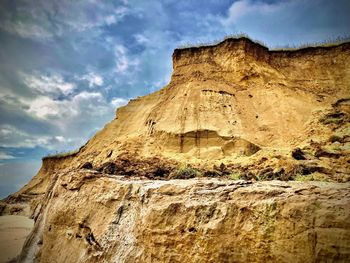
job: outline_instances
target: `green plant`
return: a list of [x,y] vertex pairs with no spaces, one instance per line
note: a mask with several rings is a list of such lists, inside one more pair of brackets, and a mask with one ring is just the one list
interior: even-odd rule
[[343,120],[340,118],[328,118],[323,120],[323,124],[338,124],[342,122]]
[[173,175],[171,177],[175,179],[187,179],[201,176],[201,172],[198,170],[190,166],[182,166],[184,167],[180,167],[174,171]]
[[340,36],[333,38],[329,38],[329,39],[317,42],[308,42],[297,45],[292,45],[276,46],[274,49],[274,50],[279,51],[290,51],[307,48],[314,47],[329,47],[339,45],[350,41],[350,37],[349,35],[347,36]]
[[238,180],[242,179],[241,176],[241,174],[239,173],[231,173],[229,176],[230,179],[234,180]]
[[329,180],[329,178],[325,175],[321,173],[315,172],[308,175],[302,175],[298,174],[294,179],[296,181],[304,182],[313,181],[328,182]]
[[45,156],[42,158],[43,160],[46,159],[57,159],[66,157],[70,156],[74,156],[78,153],[80,149],[76,149],[78,150],[74,150],[66,152],[57,152],[53,154],[48,154],[50,155]]
[[[350,41],[350,35],[348,36],[339,36],[334,38],[330,38],[326,40],[318,42],[308,42],[297,45],[289,45],[277,46],[271,47],[271,50],[278,51],[291,51],[308,48],[323,47],[329,47],[339,45]],[[211,42],[200,41],[192,43],[184,43],[180,45],[177,49],[198,48],[206,46],[214,46],[228,39],[238,39],[243,38],[248,39],[262,46],[267,47],[266,43],[253,39],[247,34],[242,32],[235,34],[229,34],[225,36],[223,40],[222,39],[218,40],[210,41]]]
[[315,208],[316,209],[320,209],[321,207],[321,203],[317,201],[316,200],[314,204]]
[[294,180],[296,181],[305,182],[310,181],[314,181],[313,175],[312,174],[306,175],[302,175],[298,174],[298,176],[297,174]]
[[235,34],[229,34],[224,37],[224,39],[219,39],[211,41],[200,41],[192,43],[184,43],[180,45],[177,49],[197,48],[208,46],[214,46],[226,40],[231,39],[239,39],[244,38],[261,45],[262,46],[266,47],[267,45],[264,43],[260,41],[254,39],[254,41],[248,34],[242,33],[239,33]]
[[342,149],[341,150],[341,145],[339,144],[332,144],[331,146],[331,150],[336,151],[341,151]]

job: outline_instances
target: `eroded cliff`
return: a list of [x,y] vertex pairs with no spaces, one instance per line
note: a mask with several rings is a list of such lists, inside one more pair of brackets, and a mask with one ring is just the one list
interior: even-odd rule
[[[346,262],[350,254],[350,196],[349,192],[350,168],[350,43],[327,47],[306,48],[292,51],[272,51],[246,38],[227,40],[212,46],[174,50],[173,58],[173,73],[169,84],[155,93],[135,99],[117,110],[116,117],[75,153],[44,158],[41,170],[25,187],[1,202],[0,209],[1,214],[24,214],[36,219],[35,227],[25,245],[19,261],[32,262],[297,262]],[[315,180],[324,182],[281,182],[294,180]]]
[[218,179],[199,178],[184,180],[157,181],[151,180],[136,180],[81,170],[56,173],[42,204],[32,233],[19,260],[23,262],[118,262],[346,262],[350,256],[350,201],[349,184],[284,182],[277,181],[256,183]]

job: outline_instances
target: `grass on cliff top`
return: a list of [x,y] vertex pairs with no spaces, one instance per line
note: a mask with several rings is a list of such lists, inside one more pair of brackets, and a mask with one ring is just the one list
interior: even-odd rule
[[272,50],[279,51],[290,51],[307,48],[318,47],[329,47],[339,45],[348,42],[350,42],[350,36],[338,36],[340,37],[330,38],[328,39],[323,41],[317,42],[308,42],[298,45],[289,45],[277,46],[272,49]]
[[47,159],[56,159],[72,156],[76,155],[78,153],[80,149],[75,149],[77,150],[74,150],[66,152],[57,152],[53,154],[49,154],[49,155],[43,157],[42,160]]
[[[350,41],[350,35],[348,36],[340,36],[328,39],[323,41],[317,42],[308,42],[298,45],[287,45],[275,46],[268,49],[274,51],[290,51],[302,49],[306,48],[319,47],[329,47],[339,45]],[[203,42],[185,43],[177,47],[177,49],[197,48],[209,46],[214,46],[228,39],[236,39],[245,38],[251,41],[267,48],[268,46],[267,44],[261,41],[252,38],[248,35],[244,33],[240,33],[236,34],[231,34],[224,37],[224,39],[216,40],[208,42]]]
[[56,159],[63,158],[71,156],[75,156],[77,154],[88,144],[90,140],[89,139],[86,143],[79,148],[74,150],[68,151],[57,152],[50,154],[47,155],[42,158],[42,160],[47,159]]
[[224,39],[218,39],[213,41],[203,42],[199,41],[197,42],[188,43],[184,43],[177,47],[176,49],[199,48],[202,47],[210,46],[214,46],[228,39],[236,39],[245,38],[250,40],[265,47],[268,46],[263,42],[258,40],[254,40],[244,33],[239,33],[237,34],[230,34],[224,37]]

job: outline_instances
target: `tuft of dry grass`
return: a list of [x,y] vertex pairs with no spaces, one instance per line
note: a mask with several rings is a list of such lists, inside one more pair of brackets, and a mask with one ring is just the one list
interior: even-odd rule
[[267,46],[264,42],[257,40],[254,39],[254,40],[248,35],[244,33],[239,33],[235,34],[232,34],[226,35],[223,39],[219,39],[211,41],[205,42],[200,42],[202,41],[196,42],[186,43],[182,44],[175,49],[197,48],[209,46],[213,46],[217,45],[222,42],[229,39],[247,39],[262,46],[267,47]]
[[42,160],[47,159],[58,159],[67,157],[71,156],[75,156],[79,151],[81,149],[78,149],[74,150],[66,152],[57,152],[53,154],[49,154],[49,155],[43,157]]
[[325,47],[330,47],[339,45],[345,43],[350,42],[350,36],[337,36],[339,37],[331,38],[327,39],[327,40],[316,42],[308,42],[298,45],[287,45],[277,46],[272,49],[272,50],[277,51],[290,51],[308,48]]
[[[334,38],[330,38],[326,40],[317,42],[309,42],[303,43],[299,45],[284,45],[272,47],[272,48],[268,50],[275,51],[291,51],[308,48],[325,47],[330,47],[339,45],[350,41],[350,35],[348,36],[339,36]],[[230,34],[225,36],[224,39],[217,40],[205,42],[196,42],[186,43],[182,44],[175,49],[177,49],[200,48],[200,47],[213,46],[217,45],[222,42],[229,39],[247,39],[264,47],[268,48],[267,44],[261,41],[251,38],[248,34],[244,33],[238,33],[236,34]]]

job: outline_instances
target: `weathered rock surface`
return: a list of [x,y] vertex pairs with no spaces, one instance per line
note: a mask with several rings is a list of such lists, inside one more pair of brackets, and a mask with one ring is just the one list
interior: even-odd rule
[[130,101],[128,105],[118,109],[115,119],[87,143],[81,154],[85,158],[98,162],[105,159],[109,152],[114,150],[110,157],[116,157],[125,150],[133,150],[143,156],[156,155],[190,161],[221,159],[229,159],[238,155],[249,156],[261,149],[274,148],[278,149],[295,147],[311,139],[319,139],[320,135],[328,135],[329,131],[317,132],[315,121],[322,117],[321,113],[332,108],[331,104],[343,98],[344,107],[349,107],[350,89],[350,47],[349,43],[329,48],[312,48],[295,51],[271,51],[245,38],[226,40],[214,46],[174,50],[173,59],[173,73],[170,83],[159,91]]
[[199,178],[184,180],[156,181],[152,180],[127,180],[122,177],[113,177],[103,174],[82,170],[56,174],[42,203],[36,221],[34,230],[23,251],[21,261],[32,262],[34,257],[38,262],[236,262],[348,262],[350,255],[350,184],[328,183],[315,182],[309,183],[276,181],[255,183],[220,179]]

